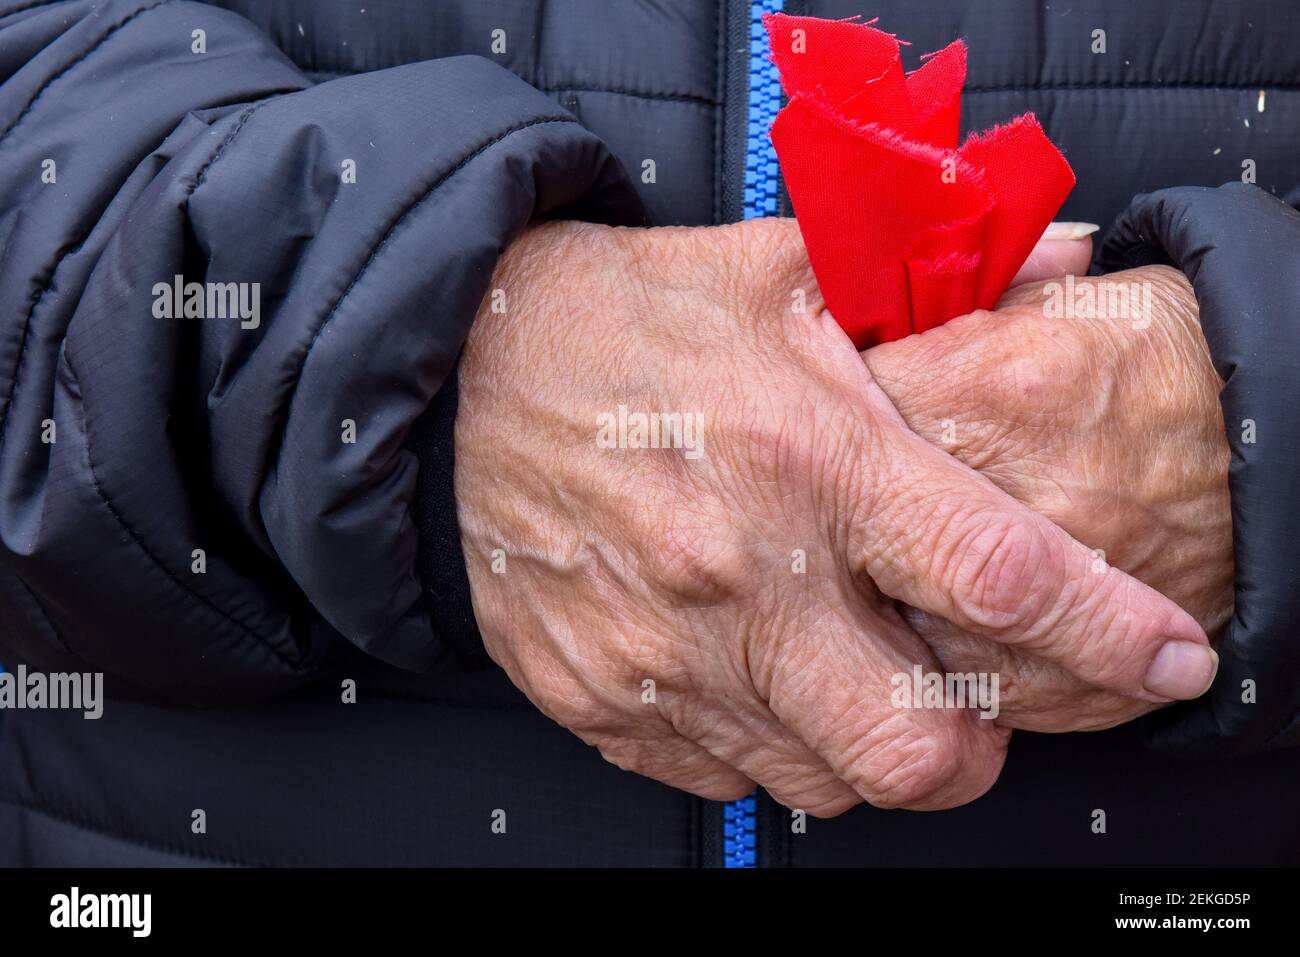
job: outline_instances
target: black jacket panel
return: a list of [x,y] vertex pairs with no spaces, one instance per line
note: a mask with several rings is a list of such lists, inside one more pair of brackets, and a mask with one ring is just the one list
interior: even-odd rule
[[[671,0],[666,4],[623,0],[551,0],[545,3],[426,2],[419,0],[385,0],[372,4],[340,0],[219,0],[219,5],[248,17],[309,75],[323,77],[377,70],[401,64],[460,55],[480,56],[512,71],[575,115],[624,162],[654,224],[701,225],[718,221],[719,171],[715,138],[718,134],[723,19],[743,6],[703,0]],[[644,175],[646,160],[655,161],[653,181]]]
[[[500,249],[533,218],[556,215],[619,223],[706,224],[737,216],[750,35],[745,1],[228,0],[216,6],[169,0],[0,2],[0,604],[0,663],[108,671],[115,691],[98,722],[70,712],[0,712],[0,863],[346,864],[423,863],[711,864],[719,855],[719,807],[611,767],[527,703],[482,656],[460,555],[452,477],[455,359]],[[1287,212],[1253,198],[1300,185],[1300,66],[1294,6],[1286,0],[1044,3],[787,0],[787,10],[835,17],[866,13],[909,40],[907,63],[963,34],[972,48],[963,126],[972,130],[1033,108],[1080,177],[1061,217],[1107,223],[1140,191],[1237,179],[1250,159],[1259,188],[1141,198],[1121,225],[1123,258],[1173,260],[1193,273],[1215,359],[1233,376],[1224,401],[1233,441],[1240,607],[1212,698],[1154,719],[1160,742],[1202,755],[1294,744],[1295,646],[1291,504],[1296,448],[1287,424],[1296,350],[1282,280],[1300,253]],[[959,811],[924,815],[861,808],[792,836],[788,812],[762,798],[761,864],[1272,863],[1300,861],[1300,753],[1292,750],[1195,763],[1147,750],[1134,725],[1095,735],[1018,735],[1004,776],[988,796]],[[259,292],[257,322],[155,316],[174,276]],[[1251,261],[1214,245],[1220,228],[1244,247],[1264,236],[1273,248]],[[1254,711],[1230,699],[1245,676],[1259,681]],[[1255,419],[1259,443],[1241,447],[1233,422]],[[1109,835],[1091,833],[1096,808],[1109,811]],[[208,811],[208,833],[191,832],[193,809]]]

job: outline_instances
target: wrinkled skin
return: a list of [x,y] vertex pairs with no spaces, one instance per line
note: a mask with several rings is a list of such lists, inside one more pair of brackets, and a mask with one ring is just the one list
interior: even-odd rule
[[[1042,281],[1013,289],[993,312],[974,313],[919,336],[880,346],[863,355],[874,376],[911,427],[1103,555],[1098,557],[1130,573],[1179,603],[1216,637],[1231,615],[1233,568],[1227,473],[1230,455],[1217,396],[1221,385],[1200,330],[1195,297],[1183,274],[1165,267],[1149,267],[1096,279],[1077,279],[1076,284],[1105,282],[1151,283],[1153,310],[1144,318],[1045,318],[1048,289]],[[1043,731],[1093,730],[1124,722],[1155,706],[1100,691],[1042,660],[962,632],[945,622],[911,611],[907,616],[951,671],[998,671],[1001,676],[1001,725]]]
[[[712,229],[624,230],[568,223],[536,227],[510,246],[493,277],[508,306],[498,314],[487,296],[462,355],[456,441],[458,511],[475,609],[487,650],[537,706],[616,764],[709,798],[736,799],[758,783],[786,805],[829,816],[864,800],[880,806],[932,809],[964,804],[987,790],[1000,772],[1010,731],[968,709],[899,708],[891,702],[891,675],[942,664],[899,613],[899,602],[1133,702],[1134,709],[1201,694],[1213,676],[1213,657],[1200,626],[1172,602],[1112,566],[1094,571],[1089,549],[909,428],[820,302],[796,226],[790,221],[762,221]],[[633,412],[664,411],[704,416],[703,453],[693,458],[679,448],[607,448],[597,442],[598,417],[622,406]],[[1158,652],[1176,645],[1194,665],[1180,686],[1149,688]],[[807,311],[792,311],[796,290],[806,294]]]

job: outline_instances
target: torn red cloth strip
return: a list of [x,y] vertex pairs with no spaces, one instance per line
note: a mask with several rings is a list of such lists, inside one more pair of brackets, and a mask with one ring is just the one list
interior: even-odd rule
[[922,331],[977,308],[994,306],[1073,187],[1076,178],[1031,113],[958,145],[961,90],[965,80],[966,50],[961,40],[928,57],[917,71],[904,75],[897,38],[863,23],[774,14],[763,17],[788,101],[770,130],[809,256],[828,308],[860,349]]

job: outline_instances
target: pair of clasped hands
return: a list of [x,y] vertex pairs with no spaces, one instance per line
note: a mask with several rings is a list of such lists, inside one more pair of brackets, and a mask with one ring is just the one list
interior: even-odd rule
[[[462,357],[456,441],[458,511],[477,619],[488,651],[537,707],[620,766],[712,800],[736,799],[759,785],[785,806],[829,817],[858,804],[940,810],[975,800],[997,781],[1014,728],[1055,732],[1102,729],[1208,690],[1218,664],[1210,642],[1232,613],[1232,547],[1220,386],[1199,327],[1196,298],[1181,273],[1155,266],[1104,277],[1148,291],[1143,319],[1048,316],[1049,282],[1086,271],[1092,242],[1064,223],[1050,228],[998,306],[860,354],[821,303],[796,222],[772,219],[714,228],[625,229],[557,222],[533,227],[506,250],[477,319]],[[1000,701],[993,721],[973,707],[898,706],[897,679],[919,666],[924,674],[997,674]],[[700,455],[667,442],[598,442],[598,424],[619,410],[701,415]]]

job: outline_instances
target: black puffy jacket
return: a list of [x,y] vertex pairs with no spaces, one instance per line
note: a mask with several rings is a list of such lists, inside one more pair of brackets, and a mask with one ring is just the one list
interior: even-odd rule
[[[222,0],[0,1],[0,662],[52,671],[106,671],[112,696],[97,722],[68,711],[0,711],[0,863],[497,863],[706,864],[743,861],[751,838],[758,864],[1263,863],[1300,860],[1300,754],[1283,748],[1300,742],[1300,521],[1290,506],[1300,471],[1300,218],[1278,198],[1300,182],[1300,18],[1288,0],[1247,2],[786,0],[786,11],[833,17],[864,14],[913,41],[908,60],[964,35],[972,51],[963,123],[973,129],[1034,109],[1080,178],[1060,218],[1117,223],[1098,255],[1104,268],[1165,260],[1189,271],[1225,389],[1238,569],[1237,605],[1215,690],[1200,702],[1106,734],[1017,737],[1001,782],[974,805],[937,815],[860,809],[792,835],[787,812],[766,799],[727,810],[616,769],[534,710],[485,659],[474,632],[451,485],[456,357],[499,252],[531,219],[561,216],[624,224],[709,224],[788,210],[762,134],[779,99],[756,20],[780,0]],[[160,318],[172,280],[257,284],[257,311],[203,323]],[[1194,190],[1240,179],[1247,159],[1257,185]],[[1258,704],[1240,703],[1244,679],[1258,682]],[[508,811],[507,833],[491,831],[495,810]],[[1107,811],[1107,832],[1093,833],[1094,809]],[[356,681],[357,703],[342,701],[343,680]],[[1248,418],[1259,439],[1238,442]],[[653,183],[634,174],[655,160]]]

